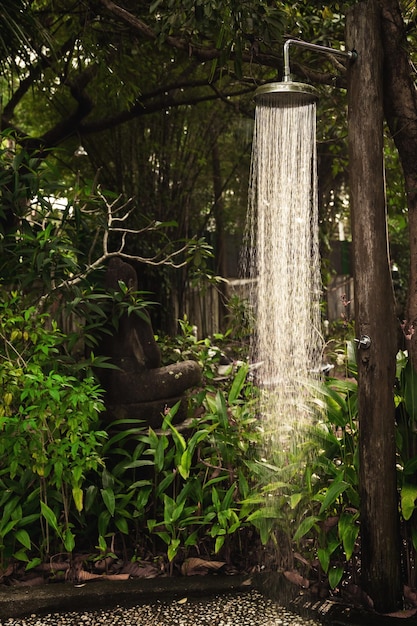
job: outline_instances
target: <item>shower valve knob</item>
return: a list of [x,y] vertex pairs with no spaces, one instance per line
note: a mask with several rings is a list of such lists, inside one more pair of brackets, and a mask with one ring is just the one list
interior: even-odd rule
[[367,350],[369,348],[371,344],[371,340],[369,336],[367,335],[363,335],[358,339],[353,340],[358,344],[358,348],[363,350]]

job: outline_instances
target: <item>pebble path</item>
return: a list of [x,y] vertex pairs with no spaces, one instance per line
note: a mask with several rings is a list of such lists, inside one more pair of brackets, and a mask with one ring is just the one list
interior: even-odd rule
[[0,622],[0,626],[319,626],[319,622],[312,620],[305,619],[279,606],[256,591],[252,591],[244,594],[227,594],[211,598],[203,601],[192,598],[184,598],[167,603],[159,602],[147,605],[140,605],[128,608],[118,606],[110,610],[100,610],[92,612],[76,612],[47,614],[42,616],[32,615],[21,619],[10,618]]

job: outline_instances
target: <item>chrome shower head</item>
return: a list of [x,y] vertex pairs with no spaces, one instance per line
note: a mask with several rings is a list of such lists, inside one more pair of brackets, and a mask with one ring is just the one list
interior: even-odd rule
[[287,106],[305,105],[313,103],[318,100],[318,92],[312,85],[290,81],[268,83],[261,86],[255,91],[255,98],[257,103],[265,103],[282,106]]
[[329,47],[310,43],[300,40],[288,39],[284,45],[284,73],[282,82],[268,83],[258,88],[255,93],[256,102],[262,102],[277,106],[296,106],[314,103],[318,98],[318,92],[314,87],[308,84],[293,82],[291,78],[289,54],[289,50],[291,45],[299,46],[310,50],[316,52],[329,54],[346,58],[351,62],[355,61],[358,56],[356,50],[347,51],[334,49]]

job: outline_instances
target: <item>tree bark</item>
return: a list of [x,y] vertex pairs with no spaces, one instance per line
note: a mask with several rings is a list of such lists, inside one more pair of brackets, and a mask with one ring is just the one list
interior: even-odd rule
[[392,136],[398,150],[404,175],[407,198],[409,224],[410,268],[407,305],[405,324],[405,334],[411,337],[407,346],[414,368],[417,369],[417,323],[417,157],[417,92],[415,84],[415,70],[411,67],[405,27],[398,0],[377,0],[381,8],[382,20],[382,37],[384,52],[384,104],[385,116]]
[[358,58],[350,68],[348,80],[350,191],[355,299],[355,324],[357,337],[368,336],[372,342],[368,348],[358,345],[358,353],[359,469],[361,508],[361,540],[362,584],[366,593],[372,598],[376,611],[391,612],[401,607],[402,601],[398,505],[397,501],[395,429],[393,390],[395,375],[396,333],[393,291],[390,272],[387,241],[383,151],[383,54],[381,36],[380,8],[375,0],[355,6],[348,16],[346,38],[347,48],[357,50]]

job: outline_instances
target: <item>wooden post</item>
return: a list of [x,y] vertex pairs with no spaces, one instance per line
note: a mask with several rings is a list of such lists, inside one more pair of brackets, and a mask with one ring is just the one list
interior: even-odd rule
[[395,424],[393,390],[395,376],[396,330],[393,292],[389,262],[387,239],[383,149],[383,55],[380,30],[380,15],[377,3],[373,0],[355,5],[347,17],[346,34],[347,49],[355,49],[359,56],[348,71],[348,121],[351,219],[352,227],[356,338],[370,337],[370,347],[358,345],[357,358],[358,370],[359,450],[359,470],[361,509],[361,551],[362,585],[378,612],[392,612],[402,606],[402,590],[396,472]]

